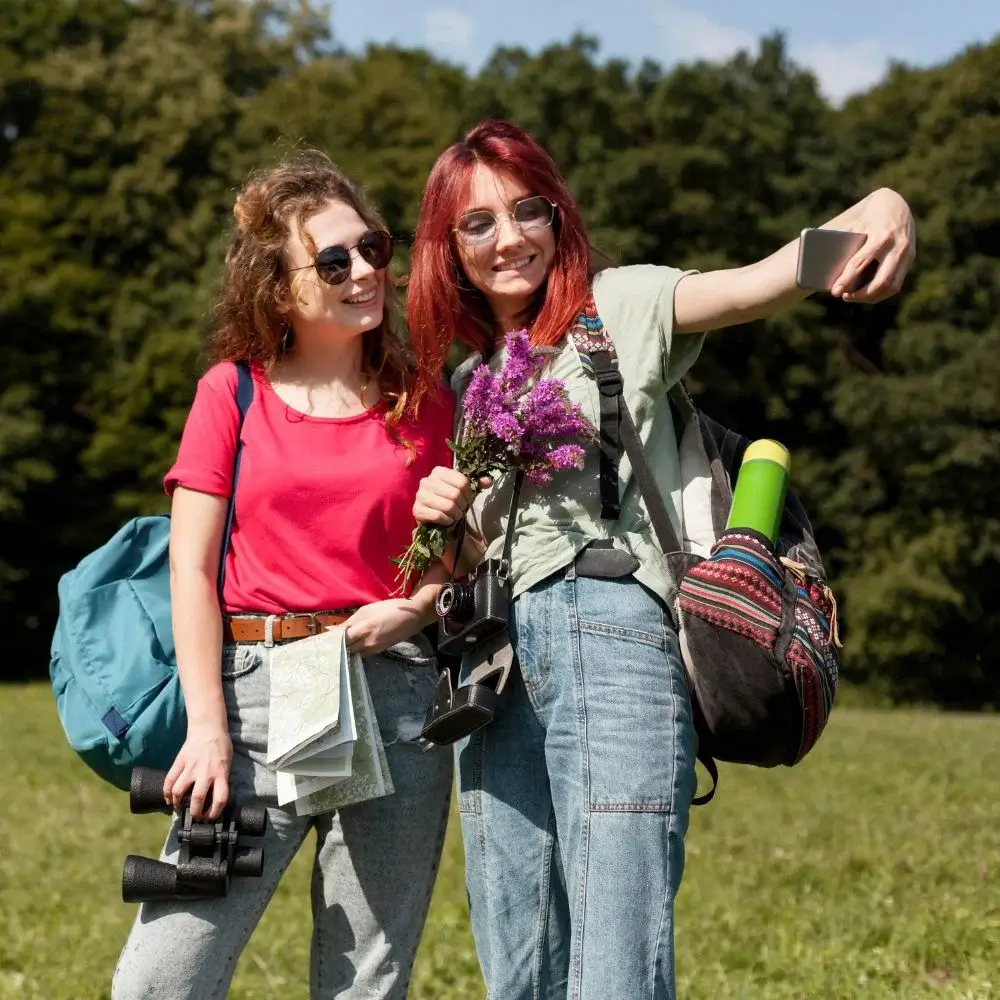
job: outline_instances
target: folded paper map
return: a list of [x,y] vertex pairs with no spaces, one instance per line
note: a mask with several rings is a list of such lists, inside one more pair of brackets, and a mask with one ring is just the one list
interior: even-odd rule
[[357,733],[353,754],[351,775],[327,787],[295,800],[296,815],[303,816],[326,812],[394,793],[394,787],[361,657],[356,654],[350,657],[350,678]]
[[273,648],[271,659],[271,683],[267,762],[272,769],[325,774],[327,770],[312,771],[307,769],[313,760],[349,755],[355,736],[347,652],[343,628],[331,628],[311,637]]
[[298,815],[310,815],[394,792],[361,656],[348,654],[343,627],[332,627],[314,636],[276,647],[271,654],[271,685],[267,765],[276,772],[278,800],[280,807],[295,802]]

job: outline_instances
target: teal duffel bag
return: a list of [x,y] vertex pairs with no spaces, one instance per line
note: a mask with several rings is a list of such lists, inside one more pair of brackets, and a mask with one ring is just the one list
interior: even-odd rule
[[[59,612],[50,652],[50,676],[58,714],[70,746],[98,776],[122,789],[128,789],[132,770],[138,766],[168,770],[185,740],[187,719],[176,664],[171,618],[169,559],[170,515],[151,515],[131,519],[106,542],[61,577],[58,586]],[[221,595],[226,553],[230,539],[242,444],[238,433],[231,491],[220,560],[219,589]],[[236,397],[241,426],[253,397],[253,382],[247,365],[239,364]]]

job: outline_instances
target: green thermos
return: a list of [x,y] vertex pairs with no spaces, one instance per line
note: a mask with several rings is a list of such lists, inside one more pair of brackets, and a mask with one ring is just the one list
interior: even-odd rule
[[746,528],[754,530],[770,539],[773,546],[777,542],[789,479],[790,453],[782,444],[769,438],[753,441],[746,449],[737,478],[727,528]]

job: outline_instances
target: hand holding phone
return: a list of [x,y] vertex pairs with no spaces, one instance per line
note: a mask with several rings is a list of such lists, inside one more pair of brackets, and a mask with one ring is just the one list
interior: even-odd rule
[[[867,241],[867,234],[820,228],[805,228],[800,235],[796,281],[799,287],[808,290],[831,291],[847,265]],[[849,291],[857,291],[870,281],[878,270],[878,261],[874,258],[866,267]]]

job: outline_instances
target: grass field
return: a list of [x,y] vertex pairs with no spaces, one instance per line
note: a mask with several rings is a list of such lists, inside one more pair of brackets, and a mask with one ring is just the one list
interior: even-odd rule
[[[725,768],[717,802],[695,811],[688,839],[688,868],[678,903],[678,996],[695,1000],[806,998],[1000,998],[1000,718],[838,709],[819,747],[799,768],[771,772]],[[47,686],[0,687],[0,999],[93,1000],[109,996],[108,981],[135,909],[120,902],[120,870],[125,854],[158,851],[166,817],[131,817],[125,796],[92,777],[65,746]],[[242,959],[231,997],[306,999],[309,928],[307,877],[310,849],[297,858]],[[417,1000],[481,1000],[483,991],[469,933],[457,822],[452,827],[410,995]]]

